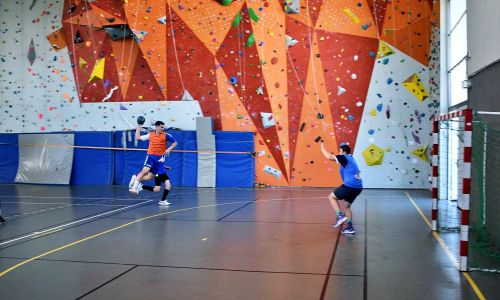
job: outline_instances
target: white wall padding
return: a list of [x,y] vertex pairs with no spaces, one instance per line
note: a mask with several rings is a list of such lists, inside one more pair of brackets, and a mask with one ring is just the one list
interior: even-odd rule
[[[216,149],[215,136],[213,133],[213,120],[209,117],[199,117],[196,119],[197,133],[197,147],[198,151],[197,160],[198,163],[197,168],[197,187],[216,187],[216,155],[215,151]],[[204,153],[203,150],[212,151],[208,153]]]
[[54,184],[69,184],[72,170],[74,147],[74,134],[21,134],[18,136],[19,150],[19,166],[15,181],[21,183]]

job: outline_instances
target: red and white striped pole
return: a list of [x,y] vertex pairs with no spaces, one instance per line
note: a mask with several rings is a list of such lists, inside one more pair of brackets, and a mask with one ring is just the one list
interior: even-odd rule
[[439,121],[444,121],[460,117],[464,117],[463,164],[462,199],[461,212],[460,241],[460,254],[459,267],[460,271],[467,271],[468,243],[468,236],[470,220],[470,203],[471,181],[471,168],[472,146],[472,109],[465,109],[453,112],[433,118],[433,137],[432,160],[432,230],[437,230],[437,226],[438,210],[437,203],[439,192],[438,182],[439,172],[439,162],[438,158],[439,152]]
[[472,110],[470,109],[463,110],[464,124],[464,140],[463,175],[462,207],[461,216],[460,239],[460,271],[467,271],[468,241],[468,236],[470,220],[470,203],[471,181],[471,168],[472,146]]
[[433,121],[433,131],[432,138],[433,136],[432,157],[432,212],[431,219],[432,231],[437,231],[437,224],[438,208],[437,204],[438,198],[438,185],[439,163],[438,159],[439,151],[439,122],[437,117]]

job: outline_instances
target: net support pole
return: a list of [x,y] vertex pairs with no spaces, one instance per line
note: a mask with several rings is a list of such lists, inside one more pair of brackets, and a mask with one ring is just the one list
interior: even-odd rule
[[433,131],[432,135],[433,139],[432,153],[432,208],[431,221],[432,231],[436,231],[437,229],[438,206],[437,205],[438,197],[439,193],[438,188],[439,160],[438,162],[439,146],[439,121],[435,119],[433,122]]
[[487,165],[487,149],[488,133],[488,129],[489,128],[485,127],[483,133],[484,133],[483,144],[483,169],[482,176],[483,174],[482,181],[483,181],[482,188],[482,193],[483,199],[482,203],[483,207],[482,208],[482,212],[483,218],[482,225],[485,226],[486,222],[486,204],[487,200],[486,187],[486,179],[487,175],[486,171]]
[[464,146],[463,167],[464,165],[463,174],[463,187],[462,191],[463,201],[463,206],[461,212],[460,241],[460,266],[459,264],[460,271],[467,271],[468,242],[468,238],[470,219],[470,204],[471,182],[471,168],[472,146],[472,109],[463,109],[464,125]]

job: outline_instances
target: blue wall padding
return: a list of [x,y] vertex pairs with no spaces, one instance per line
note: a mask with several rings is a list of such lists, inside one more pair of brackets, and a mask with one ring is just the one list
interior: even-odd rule
[[[121,185],[128,185],[130,179],[133,174],[138,174],[142,168],[146,155],[146,151],[121,150],[117,150],[115,154],[115,177],[114,184]],[[131,130],[129,131],[116,131],[114,139],[114,147],[119,148],[147,149],[148,142],[138,141],[136,147],[134,142],[135,130]],[[145,184],[151,184],[149,182]]]
[[[169,156],[166,160],[166,165],[170,167],[171,169],[167,171],[167,173],[173,186],[183,186],[182,181],[183,152],[171,152]],[[174,150],[184,149],[185,137],[189,132],[176,131],[168,131],[176,140],[178,144]]]
[[[73,166],[70,183],[72,185],[109,185],[113,184],[114,166],[114,157],[115,151],[111,150],[95,149],[88,149],[74,148]],[[75,132],[75,139],[74,146],[113,147],[114,144],[112,132]]]
[[[125,151],[115,151],[114,177],[114,182],[112,182],[116,185],[123,185],[125,176],[124,175],[124,170],[125,166],[124,161],[124,157]],[[126,131],[117,131],[114,135],[114,143],[113,147],[120,148],[122,148],[122,144],[121,141],[123,136],[126,135]]]
[[[146,155],[146,151],[121,150],[117,150],[115,156],[115,179],[114,183],[118,185],[128,185],[130,179],[133,174],[138,174],[142,168]],[[135,134],[135,130],[130,131],[117,131],[115,134],[115,143],[114,147],[119,148],[147,149],[148,142],[138,141],[136,148],[134,140]]]
[[[183,173],[182,180],[183,186],[192,187],[197,187],[197,177],[198,171],[197,167],[198,159],[196,152],[183,152]],[[197,151],[196,135],[194,135],[187,138],[190,138],[186,141],[185,141],[183,150],[192,150]]]
[[[19,159],[18,134],[0,134],[0,183],[10,183],[14,182],[17,173],[19,161]],[[3,145],[7,143],[9,145]]]
[[[140,173],[146,156],[146,151],[77,149],[76,148],[74,154],[71,184],[76,185],[128,185],[131,175]],[[254,157],[248,154],[216,154],[216,187],[254,187],[255,165]],[[90,146],[123,148],[146,149],[149,142],[139,141],[136,147],[134,141],[135,130],[129,131],[105,132],[75,132],[75,146]],[[167,159],[167,165],[171,167],[167,172],[173,186],[182,186],[197,187],[197,152],[172,152]],[[0,183],[10,183],[14,182],[19,163],[18,134],[0,134]],[[215,131],[216,147],[217,151],[254,152],[254,135],[250,132],[229,132]],[[196,131],[169,131],[179,143],[175,150],[197,150]],[[152,185],[152,181],[144,183]],[[10,145],[1,145],[5,143]]]
[[[216,166],[216,187],[254,187],[255,171],[255,158],[250,154],[230,154],[218,153],[216,157],[217,161]],[[229,132],[215,131],[216,141],[216,147],[217,151],[245,152],[254,153],[254,135],[250,132]]]

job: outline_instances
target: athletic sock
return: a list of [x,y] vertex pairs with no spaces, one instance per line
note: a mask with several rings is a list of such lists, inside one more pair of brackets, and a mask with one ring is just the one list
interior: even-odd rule
[[169,192],[169,191],[168,189],[164,189],[163,195],[162,196],[161,201],[165,201]]
[[147,186],[143,185],[142,187],[144,190],[153,191],[154,188],[151,186]]
[[347,219],[346,223],[347,223],[348,226],[352,226],[352,220],[351,219]]
[[338,216],[342,215],[342,211],[338,210],[336,212],[337,216]]

